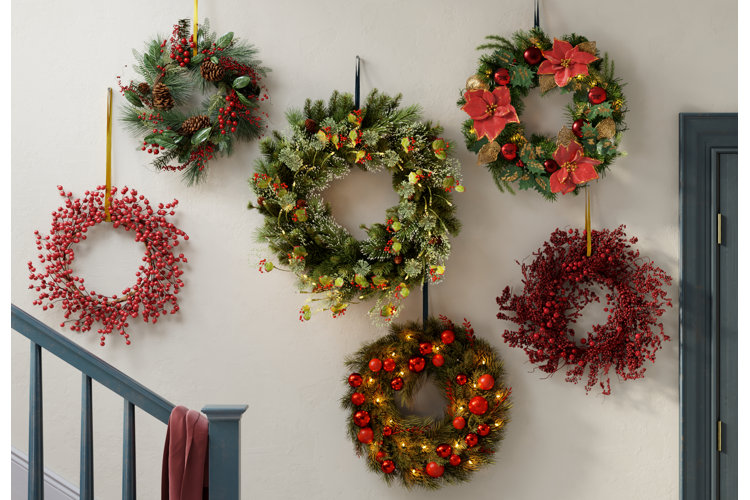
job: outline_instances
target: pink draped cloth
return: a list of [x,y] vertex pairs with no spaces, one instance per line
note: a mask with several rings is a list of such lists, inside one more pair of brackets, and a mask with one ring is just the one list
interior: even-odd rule
[[183,406],[176,406],[173,410],[169,419],[164,451],[162,469],[162,500],[204,500],[208,498],[208,419],[198,411],[190,410]]

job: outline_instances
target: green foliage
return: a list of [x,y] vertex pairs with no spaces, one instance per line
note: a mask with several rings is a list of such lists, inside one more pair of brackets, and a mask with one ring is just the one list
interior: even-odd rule
[[[511,390],[505,386],[503,364],[496,352],[488,343],[475,337],[470,324],[466,321],[462,327],[442,318],[428,320],[426,325],[412,323],[391,326],[390,334],[364,346],[346,361],[347,370],[362,375],[363,383],[358,387],[347,386],[347,392],[341,399],[341,405],[348,412],[347,431],[357,454],[365,458],[368,467],[389,483],[395,480],[408,487],[417,486],[433,489],[471,479],[473,472],[492,462],[494,453],[504,436],[512,405],[509,397]],[[409,408],[415,394],[428,380],[432,380],[448,401],[444,416],[436,420],[405,414],[399,406]],[[358,411],[368,412],[374,437],[371,443],[361,443],[357,437],[360,428],[353,422],[353,415]],[[468,410],[469,401],[479,395],[489,403],[487,412],[478,416]],[[371,359],[393,359],[396,368],[389,372],[382,368],[376,372],[369,369]],[[451,465],[448,457],[439,456],[435,448],[446,443],[460,459],[459,465]],[[444,474],[438,478],[430,477],[425,471],[425,465],[431,462],[444,466]],[[425,369],[420,372],[409,371],[408,360],[419,356],[425,360]],[[484,375],[491,375],[495,384],[487,391],[476,387],[477,380]],[[455,341],[444,345],[440,334],[446,330],[454,331]],[[380,466],[384,460],[392,460],[396,469],[391,473],[385,473]],[[402,377],[404,387],[397,392],[389,385],[395,377]],[[466,425],[461,431],[452,426],[454,417],[464,417]],[[478,435],[478,444],[469,447],[465,439],[468,433]],[[430,343],[432,353],[424,355],[418,350],[422,343]],[[356,391],[364,396],[364,403],[357,405],[351,399]],[[445,361],[439,368],[431,362],[438,354]],[[489,434],[480,436],[479,425],[488,426]],[[456,382],[457,375],[464,375],[468,381],[462,385]]]
[[[255,47],[229,33],[219,38],[211,31],[207,19],[198,29],[197,55],[190,58],[190,62],[183,66],[169,56],[181,38],[191,39],[191,24],[189,20],[179,20],[170,39],[158,36],[147,42],[143,52],[134,51],[135,60],[134,69],[141,79],[121,88],[128,103],[124,106],[122,119],[134,135],[141,137],[149,150],[151,144],[157,144],[160,152],[151,163],[159,170],[183,171],[184,180],[190,185],[205,179],[207,162],[218,156],[231,155],[236,140],[246,141],[259,137],[265,128],[263,114],[258,111],[260,101],[266,99],[262,95],[261,79],[268,70],[262,66]],[[208,56],[217,64],[228,64],[221,81],[205,81],[200,71],[201,62]],[[194,132],[188,137],[176,137],[186,119],[198,116],[208,116],[210,126]],[[175,106],[168,110],[155,108],[152,90],[158,84],[166,85]],[[219,122],[220,109],[227,105],[227,95],[232,98],[237,124],[227,125],[223,134]],[[209,94],[197,108],[189,109],[189,105],[196,91]],[[175,161],[180,162],[176,167],[169,164]]]
[[[569,122],[564,125],[570,127],[575,120],[583,119],[588,122],[584,128],[584,136],[580,141],[587,155],[602,162],[595,168],[602,177],[616,157],[624,154],[617,149],[622,132],[628,129],[623,119],[627,110],[627,102],[622,90],[623,84],[615,75],[615,65],[606,53],[602,57],[596,50],[597,60],[588,65],[588,75],[580,75],[571,79],[565,87],[553,87],[571,95],[571,102],[567,107]],[[494,35],[486,36],[487,42],[479,46],[478,50],[485,51],[480,55],[476,75],[491,91],[498,87],[491,76],[500,68],[506,68],[512,77],[508,86],[512,105],[520,118],[524,110],[524,99],[531,89],[539,87],[539,79],[535,67],[526,65],[523,57],[524,51],[533,45],[544,51],[552,49],[553,41],[539,27],[526,31],[518,31],[509,38]],[[528,137],[524,124],[510,122],[494,140],[500,145],[512,143],[525,153],[516,158],[508,160],[499,155],[497,159],[486,165],[500,191],[514,193],[513,185],[523,190],[534,189],[549,201],[554,201],[557,195],[550,190],[550,174],[543,169],[543,161],[552,158],[557,147],[557,138],[534,135]],[[476,154],[488,143],[488,138],[477,139],[472,120],[468,119],[461,125],[467,148]],[[598,140],[596,127],[601,121],[610,118],[615,122],[615,140]],[[607,98],[603,103],[594,105],[588,101],[588,90],[595,86],[599,86],[606,90]],[[585,37],[572,33],[558,38],[575,46],[589,40]],[[467,102],[462,93],[457,102],[459,108]],[[531,158],[528,153],[531,149],[535,152]],[[523,166],[517,165],[520,157]],[[528,144],[531,148],[524,148]]]
[[511,85],[522,87],[530,87],[533,83],[533,74],[531,69],[526,65],[520,64],[522,65],[516,65],[512,67],[510,72],[511,76]]
[[[431,264],[443,266],[450,251],[450,236],[458,233],[460,224],[455,215],[451,191],[460,188],[460,164],[450,156],[452,145],[440,136],[442,129],[420,119],[419,107],[400,107],[401,95],[393,97],[374,91],[368,96],[361,110],[355,110],[352,95],[333,92],[328,102],[307,100],[301,111],[288,111],[287,118],[292,133],[284,137],[276,131],[259,145],[262,155],[250,184],[259,201],[256,208],[266,217],[259,236],[276,255],[279,263],[298,274],[300,290],[311,294],[336,316],[342,313],[351,302],[376,297],[377,301],[370,311],[373,316],[389,319],[397,314],[402,284],[408,287],[420,284]],[[334,180],[342,177],[355,167],[375,172],[385,170],[392,175],[394,189],[399,195],[399,204],[388,209],[382,222],[366,228],[368,237],[359,242],[333,220],[330,209],[319,194]],[[325,276],[342,284],[336,287],[321,285],[320,278]],[[292,253],[296,246],[303,246],[308,253],[302,258]]]

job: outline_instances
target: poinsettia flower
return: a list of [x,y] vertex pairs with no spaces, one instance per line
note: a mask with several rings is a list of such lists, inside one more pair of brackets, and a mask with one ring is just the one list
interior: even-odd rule
[[601,161],[584,156],[582,147],[578,142],[571,141],[567,147],[559,145],[554,155],[554,159],[561,167],[551,175],[550,182],[550,188],[553,193],[559,192],[566,194],[574,190],[576,186],[598,178],[598,174],[593,166],[599,165]]
[[553,45],[553,49],[549,51],[543,51],[543,56],[547,59],[541,63],[538,69],[538,74],[554,74],[555,82],[559,87],[564,87],[569,82],[570,78],[580,75],[588,75],[588,65],[598,59],[597,57],[592,54],[580,50],[578,46],[574,47],[568,42],[562,40],[554,39]]
[[498,136],[509,122],[520,122],[515,108],[511,104],[510,90],[504,86],[496,87],[492,92],[482,89],[476,89],[467,91],[464,96],[467,102],[462,108],[470,117],[474,121],[474,125],[478,138],[485,136],[491,141]]

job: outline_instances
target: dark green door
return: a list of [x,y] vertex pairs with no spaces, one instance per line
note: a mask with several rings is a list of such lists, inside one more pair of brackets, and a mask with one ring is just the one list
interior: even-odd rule
[[737,394],[738,374],[738,295],[738,241],[737,237],[738,225],[738,159],[736,151],[717,154],[714,169],[717,181],[716,203],[717,207],[717,240],[715,256],[716,267],[715,273],[716,347],[715,367],[716,371],[716,405],[717,437],[716,458],[718,499],[723,500],[738,499],[738,452],[737,448],[738,406]]
[[681,244],[680,317],[680,355],[681,499],[686,500],[735,500],[738,495],[737,404],[738,268],[738,202],[737,114],[686,114],[680,114],[680,222]]

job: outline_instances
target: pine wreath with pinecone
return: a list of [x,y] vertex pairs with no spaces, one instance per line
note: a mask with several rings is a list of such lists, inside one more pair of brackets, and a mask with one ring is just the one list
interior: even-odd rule
[[[207,163],[218,156],[230,155],[236,141],[247,141],[260,137],[266,127],[267,113],[260,111],[260,103],[269,99],[261,80],[269,69],[262,66],[254,46],[237,38],[230,32],[220,37],[210,30],[208,19],[199,27],[195,38],[191,33],[189,20],[180,20],[174,27],[170,38],[158,36],[147,42],[145,52],[136,54],[135,72],[142,78],[126,85],[120,84],[121,91],[128,102],[124,109],[124,120],[136,136],[142,137],[141,151],[154,156],[153,164],[158,170],[181,171],[189,185],[205,179]],[[188,105],[196,92],[208,94],[199,109],[189,109]]]

